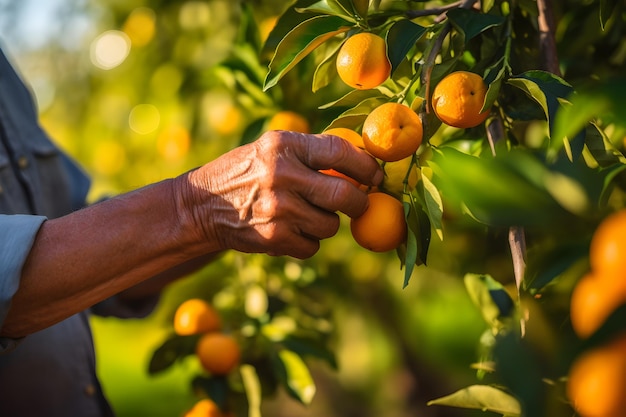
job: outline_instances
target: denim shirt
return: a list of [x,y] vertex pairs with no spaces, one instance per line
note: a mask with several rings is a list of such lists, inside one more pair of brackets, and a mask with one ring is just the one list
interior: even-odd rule
[[[38,124],[37,113],[30,93],[0,50],[0,327],[5,319],[13,296],[19,285],[20,273],[40,226],[44,221],[67,214],[84,206],[90,181],[78,167],[50,141]],[[13,417],[100,417],[113,415],[96,376],[94,347],[87,312],[82,312],[46,329],[17,340],[0,337],[0,416]]]

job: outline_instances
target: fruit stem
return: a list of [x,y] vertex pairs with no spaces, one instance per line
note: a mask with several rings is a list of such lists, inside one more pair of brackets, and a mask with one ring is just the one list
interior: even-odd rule
[[[520,294],[526,268],[526,241],[524,228],[520,226],[510,226],[508,233],[508,240],[511,253],[514,274],[518,296],[518,300],[521,300]],[[496,143],[504,139],[504,129],[503,122],[500,116],[495,116],[487,126],[487,135],[493,156],[496,156]],[[525,324],[526,320],[523,316],[520,320],[520,327],[522,338],[525,333]]]

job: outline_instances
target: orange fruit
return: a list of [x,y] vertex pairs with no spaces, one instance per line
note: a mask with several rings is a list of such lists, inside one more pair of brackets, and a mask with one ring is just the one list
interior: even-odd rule
[[344,83],[353,88],[362,90],[375,88],[387,80],[391,72],[391,65],[387,55],[387,48],[385,40],[379,36],[368,32],[361,32],[346,39],[339,51],[336,61],[336,67],[339,77]]
[[405,181],[406,183],[406,191],[410,192],[415,189],[420,177],[420,172],[416,165],[412,163],[413,156],[409,156],[398,161],[391,162],[387,162],[383,165],[384,177],[382,187],[384,190],[396,195],[402,195],[405,189]]
[[293,111],[286,110],[282,110],[273,115],[268,122],[267,130],[283,130],[304,133],[311,133],[310,125],[307,119],[303,116]]
[[566,393],[577,413],[582,417],[609,417],[626,415],[626,371],[626,337],[622,336],[604,345],[584,352],[576,358],[570,369],[566,387]]
[[191,335],[217,331],[221,328],[221,319],[218,312],[205,300],[197,298],[193,298],[185,301],[179,305],[175,312],[173,322],[175,333],[179,335]]
[[573,329],[578,336],[582,338],[587,338],[598,329],[615,309],[626,301],[626,291],[621,291],[615,288],[607,281],[601,278],[594,272],[590,272],[579,280],[574,289],[570,301],[570,317]]
[[200,337],[196,346],[196,354],[203,368],[210,373],[214,375],[225,375],[232,371],[238,365],[241,355],[241,351],[239,345],[233,336],[222,333],[208,333]]
[[[624,277],[626,274],[626,210],[620,210],[610,215],[604,219],[596,229],[592,237],[590,246],[589,259],[592,270],[598,272],[601,276],[606,272],[611,278],[616,277]],[[626,287],[626,279],[615,280],[614,284],[620,283],[620,287]]]
[[221,411],[215,402],[208,398],[206,399],[202,399],[195,403],[193,407],[184,414],[184,417],[222,417]]
[[351,129],[342,127],[326,129],[323,133],[324,134],[332,135],[340,137],[345,140],[351,143],[355,146],[359,148],[364,149],[364,145],[362,136],[357,132]]
[[404,209],[403,205],[399,200],[388,194],[381,192],[373,192],[368,195],[369,205],[365,212],[359,217],[351,219],[350,224],[350,230],[355,241],[361,246],[373,252],[384,252],[392,250],[396,248],[405,241],[407,232],[407,227],[404,214]]
[[477,74],[465,71],[457,71],[449,74],[440,81],[435,88],[432,95],[432,108],[437,117],[444,123],[450,126],[461,128],[470,128],[478,125],[485,121],[489,114],[489,108],[481,112],[485,99],[487,91],[487,87],[482,77]]
[[410,156],[415,153],[421,144],[423,135],[423,127],[420,117],[410,108],[404,104],[389,102],[376,107],[365,119],[362,130],[362,136],[366,151],[382,161],[393,162]]

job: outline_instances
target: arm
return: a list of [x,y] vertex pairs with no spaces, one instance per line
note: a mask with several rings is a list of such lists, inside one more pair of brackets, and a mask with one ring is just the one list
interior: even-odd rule
[[15,295],[0,334],[11,337],[20,337],[49,326],[94,304],[178,265],[227,250],[285,255],[301,258],[311,257],[319,248],[319,240],[333,236],[339,228],[338,210],[350,216],[358,216],[366,209],[366,194],[344,180],[319,173],[319,169],[333,168],[348,174],[363,183],[376,185],[382,180],[382,172],[373,158],[340,138],[281,132],[269,132],[254,143],[237,148],[198,169],[111,199],[63,217],[43,222],[24,266],[19,289]]

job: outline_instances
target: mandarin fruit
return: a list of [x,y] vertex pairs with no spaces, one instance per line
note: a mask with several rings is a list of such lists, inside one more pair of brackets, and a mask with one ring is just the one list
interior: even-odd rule
[[173,322],[175,333],[179,335],[191,335],[218,331],[221,327],[221,319],[218,312],[205,300],[197,298],[193,298],[185,301],[179,305],[175,312]]
[[368,195],[369,204],[367,209],[361,216],[351,219],[350,224],[350,230],[355,241],[361,246],[373,252],[384,252],[392,250],[396,248],[405,241],[407,232],[407,226],[404,213],[404,208],[402,202],[390,195],[382,192],[373,192]]
[[585,351],[576,358],[570,369],[566,387],[566,393],[576,411],[582,417],[613,417],[626,415],[626,371],[626,336],[621,336],[607,344]]
[[432,95],[432,108],[436,116],[444,123],[450,126],[461,128],[469,128],[474,127],[485,121],[489,114],[489,109],[481,110],[484,104],[487,91],[487,87],[483,79],[477,74],[465,71],[456,71],[449,74],[440,81],[435,88]]
[[346,39],[339,51],[336,61],[336,68],[339,76],[342,81],[349,86],[356,89],[371,89],[376,87],[383,83],[390,76],[391,70],[391,65],[387,55],[387,47],[384,39],[375,34],[367,32],[361,32]]
[[337,136],[351,143],[355,146],[359,148],[364,149],[364,145],[362,136],[359,133],[352,129],[341,127],[331,128],[324,131],[323,134],[325,134]]
[[620,287],[626,287],[626,247],[626,210],[620,210],[610,215],[604,219],[596,229],[592,237],[589,253],[590,266],[593,271],[598,272],[600,278],[606,272],[611,279],[614,279],[614,284]]
[[294,111],[282,110],[273,115],[270,119],[267,126],[267,130],[281,130],[298,132],[303,133],[310,133],[311,131],[309,122],[305,117]]
[[233,336],[222,333],[209,333],[202,336],[198,341],[196,348],[196,354],[203,368],[211,374],[216,375],[225,375],[232,371],[238,365],[241,355],[241,351],[239,345]]
[[423,127],[420,117],[410,108],[404,104],[389,102],[377,107],[369,113],[364,122],[362,130],[362,134],[365,150],[375,157],[386,162],[398,161],[414,154],[421,144],[423,135]]

